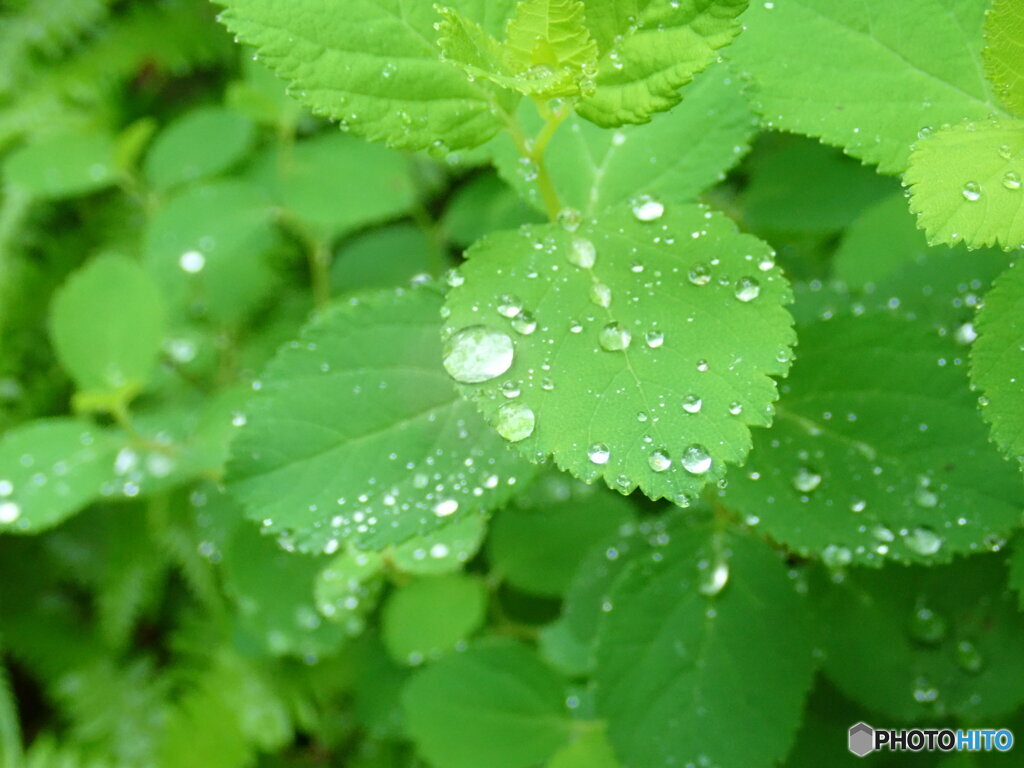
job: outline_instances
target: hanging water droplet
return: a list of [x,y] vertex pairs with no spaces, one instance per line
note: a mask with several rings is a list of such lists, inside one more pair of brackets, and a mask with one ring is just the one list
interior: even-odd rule
[[1022,184],[1020,175],[1012,171],[1007,173],[1003,176],[1002,183],[1007,190],[1015,191],[1021,188]]
[[663,447],[652,451],[649,457],[649,464],[652,470],[656,472],[663,472],[670,468],[672,461],[667,451]]
[[834,545],[828,545],[822,552],[822,560],[824,564],[830,568],[842,568],[849,564],[852,560],[852,553],[850,549],[844,546]]
[[525,439],[534,433],[536,418],[532,409],[522,403],[509,402],[502,405],[498,410],[495,429],[502,437],[510,442],[517,442]]
[[711,282],[712,277],[711,273],[707,266],[700,264],[696,264],[688,271],[688,279],[693,285],[700,286],[706,285]]
[[758,297],[760,293],[760,286],[758,282],[752,278],[747,277],[743,277],[736,282],[734,295],[740,301],[746,303],[752,301]]
[[691,414],[695,414],[700,412],[702,408],[702,398],[695,394],[690,394],[683,397],[682,402],[682,407],[685,412]]
[[610,451],[607,445],[600,443],[596,443],[591,445],[587,452],[589,460],[593,463],[599,465],[604,465],[610,460]]
[[713,596],[718,594],[723,590],[727,583],[729,578],[729,567],[727,562],[723,558],[710,566],[707,562],[703,563],[704,567],[700,568],[698,590],[702,594],[708,596]]
[[654,221],[660,218],[664,213],[664,205],[660,202],[647,195],[643,195],[635,200],[632,207],[633,213],[637,220],[644,222]]
[[512,340],[507,334],[482,326],[470,326],[459,331],[451,337],[445,346],[443,365],[452,378],[462,383],[478,383],[490,380],[507,372],[513,363],[514,349]]
[[805,467],[801,467],[794,476],[792,482],[795,489],[803,493],[809,493],[815,490],[822,483],[822,476]]
[[631,332],[619,322],[612,322],[603,327],[599,334],[599,342],[602,348],[608,351],[622,351],[628,348],[631,342]]
[[511,319],[511,327],[517,332],[523,335],[531,335],[537,329],[537,322],[531,313],[524,310]]
[[933,531],[927,528],[922,527],[915,529],[906,536],[904,542],[908,548],[920,555],[929,556],[938,552],[942,545],[943,541],[941,537]]
[[692,474],[699,475],[705,474],[712,467],[712,459],[710,455],[702,445],[695,444],[686,448],[683,452],[681,461],[683,466],[686,471]]
[[982,194],[981,188],[978,183],[972,181],[964,184],[962,190],[962,195],[968,202],[974,202],[980,199]]
[[508,294],[501,297],[497,309],[498,313],[503,316],[510,319],[516,317],[522,310],[523,306],[522,302],[516,295]]
[[984,657],[976,646],[971,642],[967,640],[962,640],[957,643],[955,654],[957,663],[960,668],[969,673],[975,674],[981,671],[984,666]]
[[645,341],[648,347],[653,349],[661,347],[664,342],[664,335],[661,331],[653,330],[647,332],[645,335]]
[[574,237],[567,255],[567,260],[574,265],[586,269],[592,268],[596,261],[596,248],[591,240],[581,237]]
[[591,285],[590,294],[590,298],[591,302],[600,307],[607,308],[611,305],[612,299],[612,291],[608,285],[601,283],[595,283]]
[[9,524],[17,521],[21,514],[21,509],[19,505],[12,501],[5,501],[0,504],[0,524]]
[[946,636],[948,627],[945,619],[925,605],[919,603],[915,608],[912,614],[909,627],[910,635],[918,642],[929,645],[939,644]]

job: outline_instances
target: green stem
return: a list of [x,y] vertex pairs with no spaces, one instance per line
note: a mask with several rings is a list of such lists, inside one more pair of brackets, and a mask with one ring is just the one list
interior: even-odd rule
[[320,309],[327,305],[330,299],[330,270],[331,256],[330,249],[327,243],[319,238],[308,242],[307,250],[311,279],[312,290],[315,306]]
[[551,139],[559,127],[569,115],[571,110],[566,106],[553,111],[543,101],[535,100],[535,104],[545,123],[535,137],[531,139],[527,137],[513,117],[499,108],[498,113],[502,118],[521,157],[531,163],[535,169],[537,186],[548,217],[552,222],[556,221],[563,207],[548,170],[544,158],[545,151]]

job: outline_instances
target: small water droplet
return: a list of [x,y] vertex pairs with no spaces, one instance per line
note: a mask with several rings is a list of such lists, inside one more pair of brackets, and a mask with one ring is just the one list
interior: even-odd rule
[[596,443],[591,445],[588,451],[588,457],[591,462],[598,465],[604,465],[610,460],[610,451],[607,445],[600,443]]
[[654,221],[662,217],[665,209],[662,203],[645,194],[635,200],[633,204],[632,209],[633,213],[637,220],[644,222]]
[[914,700],[922,704],[932,703],[938,700],[939,696],[939,690],[925,678],[919,677],[915,681],[912,693]]
[[457,500],[451,499],[445,499],[436,504],[433,509],[435,515],[439,517],[445,517],[450,515],[457,511],[459,504]]
[[570,207],[565,207],[560,210],[557,215],[557,221],[567,232],[575,232],[581,224],[582,216],[578,209]]
[[734,295],[740,301],[746,303],[752,301],[758,297],[760,293],[760,286],[758,282],[752,278],[747,277],[743,277],[736,282]]
[[705,567],[700,570],[698,590],[701,594],[708,596],[713,596],[718,594],[723,590],[727,583],[729,578],[729,567],[727,562],[723,559],[716,562],[712,565],[705,564]]
[[567,259],[571,264],[585,269],[589,269],[593,267],[596,261],[596,248],[591,240],[581,237],[574,237],[570,248],[567,254]]
[[508,294],[501,297],[497,309],[498,313],[504,317],[512,319],[522,312],[523,304],[519,298],[512,294]]
[[703,403],[701,397],[695,394],[690,394],[683,397],[682,402],[682,407],[685,412],[691,414],[695,414],[701,411]]
[[805,467],[801,467],[794,476],[792,481],[795,489],[804,493],[809,493],[815,490],[822,483],[822,476]]
[[737,401],[733,401],[729,406],[728,410],[730,414],[734,416],[738,416],[742,414],[743,410],[743,405]]
[[1003,176],[1002,183],[1007,190],[1015,191],[1021,188],[1022,184],[1020,175],[1012,171],[1007,173]]
[[518,383],[509,379],[508,381],[503,382],[499,389],[503,396],[509,399],[517,398],[521,393],[521,389]]
[[196,274],[202,271],[205,267],[206,259],[202,253],[196,250],[190,250],[181,254],[179,261],[179,265],[182,270],[189,274]]
[[628,348],[631,342],[631,332],[619,322],[612,322],[603,327],[599,334],[599,342],[602,348],[608,351],[622,351]]
[[499,435],[510,442],[517,442],[525,439],[534,433],[536,418],[532,409],[522,403],[510,402],[502,404],[498,410],[495,428]]
[[653,330],[647,332],[645,335],[645,341],[648,347],[653,349],[661,347],[664,342],[664,335],[661,331]]
[[447,271],[445,278],[446,282],[449,287],[460,287],[466,280],[459,270],[453,268]]
[[652,470],[656,472],[661,472],[665,471],[671,467],[672,461],[667,451],[662,448],[653,450],[649,457],[649,464]]
[[688,279],[693,285],[700,286],[706,285],[711,282],[712,277],[711,273],[707,266],[700,264],[696,264],[688,271]]
[[470,326],[459,331],[446,343],[443,361],[445,369],[453,379],[462,383],[478,383],[490,380],[506,372],[512,366],[514,351],[512,339],[506,334],[483,326]]
[[21,514],[21,509],[19,505],[12,501],[0,502],[0,524],[9,524],[17,521]]
[[981,671],[984,666],[984,657],[976,646],[968,640],[962,640],[957,643],[955,652],[956,660],[960,668],[969,673],[975,674]]
[[915,608],[911,616],[909,630],[912,637],[918,642],[929,645],[939,644],[946,636],[948,627],[945,618],[925,605],[919,603]]
[[601,283],[595,283],[591,285],[590,294],[590,298],[591,302],[600,307],[607,308],[611,305],[612,299],[612,291],[608,285]]
[[850,549],[844,546],[834,545],[828,545],[822,552],[822,560],[825,565],[831,568],[842,568],[849,564],[852,560],[852,553]]
[[854,513],[858,513],[863,512],[866,508],[867,504],[865,500],[860,498],[856,498],[851,501],[850,507],[850,511]]
[[713,461],[711,456],[703,446],[698,444],[694,444],[686,448],[683,452],[681,461],[684,468],[687,472],[696,475],[700,475],[704,474],[711,468]]
[[537,326],[537,322],[531,313],[524,310],[511,319],[511,327],[518,333],[524,335],[530,335],[535,332]]
[[980,199],[982,195],[982,191],[980,185],[977,183],[972,181],[964,184],[962,190],[962,195],[968,202],[974,202]]
[[933,531],[927,528],[921,527],[913,530],[905,537],[904,541],[907,547],[918,554],[926,556],[930,556],[938,552],[942,545],[943,541],[941,537]]

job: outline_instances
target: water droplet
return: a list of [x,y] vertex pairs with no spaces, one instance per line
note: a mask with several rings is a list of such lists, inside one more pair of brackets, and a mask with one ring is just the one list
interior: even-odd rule
[[497,309],[498,313],[504,317],[512,319],[522,312],[522,302],[516,295],[508,294],[501,297]]
[[511,324],[513,329],[517,332],[523,335],[531,335],[537,329],[537,322],[531,313],[524,310],[511,319]]
[[972,343],[976,340],[977,336],[973,323],[965,323],[957,328],[955,335],[955,339],[958,343],[966,345]]
[[652,451],[649,457],[649,464],[652,470],[656,472],[663,472],[670,468],[672,461],[668,453],[665,449],[660,448]]
[[565,207],[560,210],[557,215],[557,221],[567,232],[575,232],[579,227],[582,219],[582,215],[578,209],[569,207]]
[[466,280],[459,270],[453,268],[447,271],[445,279],[448,287],[460,287]]
[[933,531],[927,528],[922,527],[915,529],[906,536],[904,540],[907,547],[918,554],[926,556],[932,555],[939,551],[943,542],[941,537]]
[[445,499],[436,504],[433,509],[435,515],[439,517],[445,517],[450,515],[457,511],[459,504],[457,500],[451,499]]
[[661,331],[653,330],[647,332],[645,335],[645,341],[648,347],[653,349],[661,347],[664,342],[664,335]]
[[1003,177],[1002,183],[1005,189],[1013,191],[1019,190],[1022,185],[1020,175],[1012,171],[1006,173]]
[[13,483],[9,480],[3,478],[0,482],[0,497],[6,497],[10,496],[13,492],[14,488]]
[[729,406],[728,410],[730,414],[734,416],[738,416],[742,414],[743,410],[742,404],[737,401],[733,401]]
[[574,237],[570,248],[567,255],[567,260],[576,266],[586,269],[592,268],[596,261],[596,248],[591,240],[581,237]]
[[599,334],[599,342],[602,348],[608,351],[622,351],[628,348],[631,342],[631,332],[619,322],[612,322],[603,327]]
[[702,594],[708,596],[713,596],[719,594],[726,585],[729,578],[729,568],[728,563],[724,560],[720,560],[711,565],[704,563],[704,567],[700,569],[698,591]]
[[510,402],[502,405],[498,410],[495,429],[502,437],[510,442],[517,442],[525,439],[531,435],[535,429],[536,418],[532,409],[521,403]]
[[975,645],[971,642],[967,640],[962,640],[957,643],[955,654],[956,660],[960,668],[969,673],[975,674],[981,671],[984,665],[984,657]]
[[793,477],[793,485],[796,490],[805,493],[809,493],[815,490],[822,483],[822,476],[805,467],[801,467]]
[[457,332],[446,344],[443,361],[445,369],[454,380],[464,383],[478,383],[490,380],[508,371],[513,362],[514,352],[512,339],[506,334],[483,326],[470,326]]
[[588,451],[588,457],[591,462],[598,465],[604,465],[610,460],[610,451],[607,445],[600,443],[596,443],[591,445]]
[[685,470],[690,473],[696,475],[701,475],[706,473],[712,466],[712,459],[710,455],[702,445],[695,444],[688,447],[683,451],[682,458],[682,464]]
[[849,564],[852,560],[852,553],[850,549],[844,546],[832,545],[828,545],[822,552],[822,560],[825,565],[831,568],[842,568]]
[[701,397],[695,394],[690,394],[683,397],[682,402],[682,407],[684,411],[690,414],[695,414],[700,412],[703,404]]
[[919,677],[915,681],[912,694],[915,701],[922,704],[934,703],[939,697],[939,692],[937,688],[924,678]]
[[608,285],[601,283],[595,283],[591,286],[590,293],[590,300],[596,305],[607,309],[611,305],[612,299],[612,291]]
[[654,221],[660,218],[664,213],[665,208],[663,204],[649,196],[645,195],[638,198],[633,204],[632,209],[633,213],[637,220],[644,222]]
[[181,254],[179,261],[180,268],[185,272],[191,274],[196,274],[202,271],[205,266],[206,261],[205,257],[201,252],[194,250],[190,250]]
[[758,297],[760,293],[760,286],[758,282],[752,278],[745,277],[740,279],[736,282],[734,295],[740,301],[746,303],[752,301]]
[[517,398],[521,394],[521,390],[519,384],[511,380],[503,382],[499,389],[502,395],[509,399]]
[[696,264],[688,271],[688,279],[693,285],[700,286],[706,285],[711,282],[712,277],[711,273],[707,266],[700,264]]
[[968,202],[974,202],[980,199],[982,194],[981,188],[978,183],[972,181],[964,184],[962,191],[962,195]]
[[0,524],[9,524],[15,522],[21,516],[21,510],[19,505],[12,501],[5,501],[0,504]]
[[860,498],[856,498],[851,501],[850,508],[851,512],[856,513],[863,512],[866,508],[867,504],[865,500]]
[[918,604],[912,614],[909,627],[910,634],[918,642],[929,645],[939,644],[945,637],[947,633],[947,623],[944,618],[923,604]]

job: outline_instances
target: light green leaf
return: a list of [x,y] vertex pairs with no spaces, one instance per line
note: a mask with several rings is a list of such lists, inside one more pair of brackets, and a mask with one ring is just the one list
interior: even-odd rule
[[331,265],[331,284],[334,291],[343,292],[396,287],[409,284],[410,280],[417,275],[432,274],[437,277],[442,258],[437,251],[437,247],[424,230],[413,224],[401,223],[361,233],[345,243],[339,249]]
[[283,153],[267,153],[254,176],[266,186],[272,197],[283,209],[283,216],[291,220],[312,237],[326,242],[360,227],[398,216],[408,211],[414,201],[414,190],[407,158],[401,154],[337,132],[328,132],[298,143]]
[[547,764],[547,768],[619,768],[620,764],[613,751],[603,730],[595,728],[584,732],[574,741],[557,752]]
[[453,513],[466,517],[504,503],[519,482],[531,478],[533,467],[518,459],[482,421],[471,404],[461,400],[441,365],[438,316],[442,298],[430,288],[396,291],[348,301],[309,326],[298,340],[283,348],[264,373],[235,442],[229,470],[231,489],[255,520],[263,520],[271,531],[291,531],[300,550],[320,550],[336,539],[348,539],[362,548],[385,546],[440,527]]
[[1017,114],[1024,113],[1024,10],[1015,0],[994,0],[986,18],[985,29],[986,46],[983,52],[986,72],[1003,102]]
[[395,547],[391,552],[390,559],[395,568],[404,573],[420,575],[433,575],[453,572],[461,569],[478,551],[486,533],[486,518],[482,515],[457,518],[430,532],[414,537]]
[[306,113],[302,106],[287,95],[284,82],[276,77],[274,73],[259,61],[247,56],[241,60],[242,79],[229,83],[225,96],[226,104],[231,108],[257,122],[275,126],[287,134],[292,132],[299,121]]
[[31,143],[13,152],[7,157],[3,166],[4,183],[18,187],[34,197],[44,199],[59,199],[91,193],[115,184],[118,178],[118,169],[115,160],[116,145],[114,137],[102,132],[51,136]]
[[853,562],[879,565],[886,560],[933,563],[979,549],[986,540],[1018,525],[1023,496],[1018,476],[990,445],[967,384],[962,346],[935,333],[931,322],[868,311],[860,316],[847,313],[800,328],[800,359],[786,383],[772,430],[756,434],[754,450],[743,472],[732,475],[725,496],[729,507],[746,515],[775,540],[804,555],[818,555],[834,567]]
[[471,576],[456,573],[444,575],[421,577],[393,591],[384,605],[382,613],[382,639],[391,657],[397,662],[414,665],[437,658],[447,652],[455,649],[479,629],[484,622],[487,602],[487,590],[482,582]]
[[729,57],[752,82],[752,101],[769,126],[821,138],[889,174],[904,171],[911,147],[920,131],[965,119],[983,119],[999,111],[981,68],[981,32],[986,4],[972,0],[917,0],[910,2],[871,0],[855,4],[830,0],[777,0],[754,3],[744,18],[746,31],[729,50]]
[[972,248],[997,244],[1008,250],[1024,244],[1024,219],[1020,215],[1024,199],[1024,122],[1006,121],[980,123],[961,123],[952,127],[944,127],[915,145],[904,180],[911,192],[910,210],[918,215],[918,226],[925,230],[931,244],[942,243],[952,245],[961,242]]
[[161,287],[161,291],[176,314],[187,317],[208,317],[220,323],[229,324],[242,321],[267,298],[274,286],[275,277],[267,261],[268,253],[278,241],[274,228],[270,201],[254,186],[233,180],[212,182],[189,188],[170,200],[153,216],[144,233],[144,263]]
[[1024,616],[1018,611],[1015,598],[1005,587],[1005,569],[1001,554],[960,559],[944,567],[887,568],[880,571],[855,570],[838,583],[820,571],[811,586],[826,674],[844,693],[874,711],[896,720],[933,722],[937,716],[956,716],[974,722],[1009,715],[1024,701],[1024,691],[1018,683],[1024,671],[1024,656],[1017,652],[1024,627]]
[[144,168],[146,178],[157,189],[164,190],[174,186],[217,174],[231,167],[249,151],[256,137],[252,123],[238,112],[216,106],[191,110],[169,125],[158,136],[146,157]]
[[[586,217],[646,193],[667,201],[689,201],[720,180],[747,150],[756,124],[739,87],[726,65],[714,66],[682,91],[684,104],[646,125],[624,127],[613,133],[571,116],[554,136],[545,154],[545,163],[563,205],[580,210]],[[501,138],[494,143],[497,163],[503,177],[540,211],[544,209],[533,171],[522,163],[511,141]],[[522,121],[537,120],[524,110],[519,111]]]
[[55,296],[50,311],[50,336],[62,365],[74,379],[83,399],[93,397],[132,397],[145,386],[159,355],[165,328],[165,311],[159,288],[148,274],[134,261],[118,255],[105,255],[91,261],[73,274]]
[[790,288],[772,261],[769,246],[737,231],[725,218],[697,205],[670,205],[638,200],[634,213],[619,209],[571,233],[555,225],[525,227],[517,232],[496,233],[471,249],[461,272],[465,282],[448,292],[445,366],[494,426],[527,457],[554,456],[557,465],[588,483],[602,477],[609,486],[626,493],[639,486],[651,498],[667,497],[684,504],[705,485],[723,477],[727,463],[741,463],[750,445],[749,426],[767,426],[776,387],[771,377],[785,375],[794,336],[784,304],[790,300]]
[[[226,7],[220,19],[245,42],[255,46],[259,57],[292,86],[292,94],[316,113],[330,117],[360,135],[406,149],[425,149],[439,144],[452,149],[478,146],[496,133],[502,124],[491,108],[498,102],[493,90],[480,82],[470,83],[463,72],[441,59],[434,24],[439,20],[430,2],[400,3],[395,0],[349,0],[341,13],[317,0],[294,0],[285,6],[273,0],[220,0]],[[514,0],[452,0],[448,5],[481,23],[485,31],[493,35],[503,27]]]
[[986,294],[984,304],[977,317],[976,330],[978,336],[972,348],[971,363],[971,382],[983,394],[985,406],[980,413],[990,423],[992,438],[1008,457],[1018,460],[1024,470],[1024,261],[1017,261],[996,280],[993,289]]
[[613,535],[622,526],[632,522],[635,513],[632,504],[619,495],[574,481],[560,472],[544,476],[511,504],[497,513],[491,527],[487,549],[489,560],[493,569],[515,587],[540,595],[559,597],[567,589],[579,564],[593,547]]
[[582,0],[520,0],[507,26],[505,46],[506,61],[516,76],[516,87],[526,93],[536,93],[546,97],[569,96],[579,93],[581,82],[597,69],[598,50],[584,23],[585,6]]
[[453,654],[427,667],[412,678],[404,691],[403,700],[409,732],[420,753],[437,768],[529,768],[545,760],[560,747],[567,738],[571,727],[564,705],[563,682],[524,646],[508,642],[475,646],[463,653]]
[[361,633],[365,627],[365,616],[375,608],[383,586],[384,558],[377,552],[352,550],[335,556],[318,575],[314,587],[314,592],[318,611],[329,620],[343,626],[348,634],[355,636]]
[[632,0],[587,3],[586,22],[599,48],[598,68],[593,92],[585,95],[576,109],[581,116],[603,127],[614,127],[629,123],[646,123],[655,113],[669,110],[680,102],[679,89],[715,60],[717,50],[729,44],[743,28],[737,18],[747,6],[747,0],[681,0],[677,2],[636,2]]
[[449,200],[442,219],[442,225],[447,236],[457,245],[464,248],[493,231],[504,229],[514,229],[525,223],[539,223],[544,220],[539,214],[517,196],[513,189],[492,172],[475,177],[455,190]]
[[84,421],[66,418],[33,421],[6,432],[0,442],[0,532],[34,533],[54,526],[101,496],[106,485],[112,481],[116,441],[113,436]]
[[610,740],[625,765],[646,766],[703,762],[723,768],[769,768],[785,755],[798,728],[813,669],[813,643],[806,610],[779,556],[765,543],[745,537],[709,534],[695,530],[674,530],[668,544],[635,555],[628,569],[612,588],[599,633],[595,679],[598,713],[607,721]]
[[512,87],[514,75],[505,66],[505,52],[501,43],[489,35],[480,25],[464,16],[455,9],[448,7],[436,7],[441,19],[437,24],[438,44],[445,60],[452,64],[461,68],[470,76],[488,78],[503,87]]

